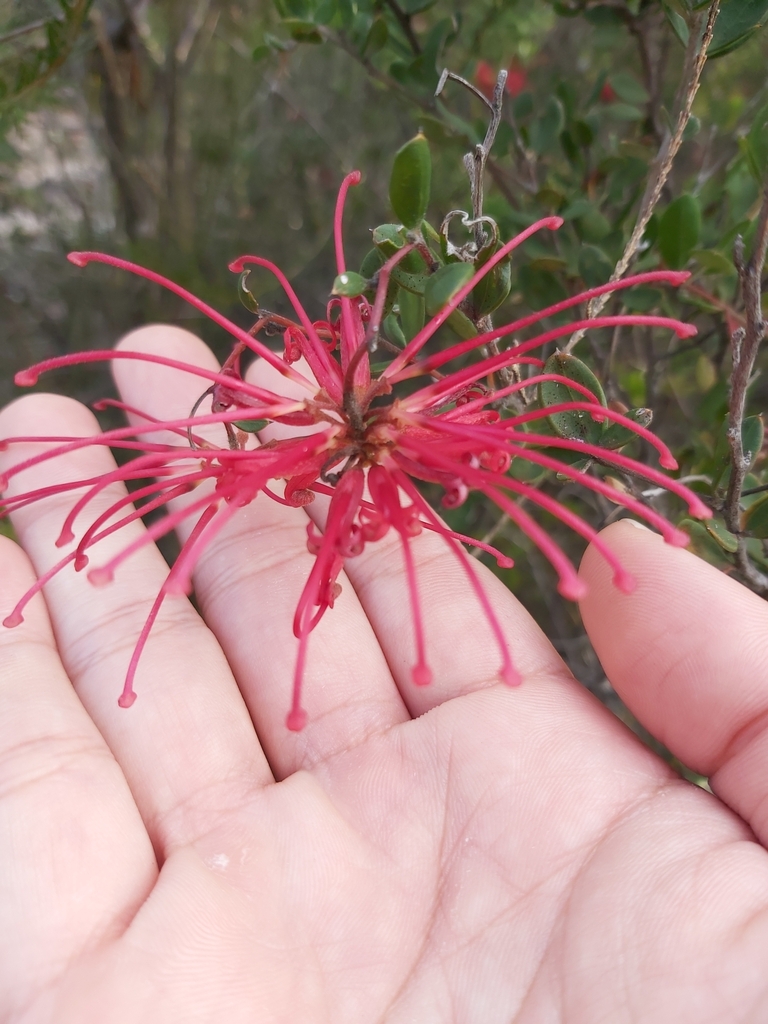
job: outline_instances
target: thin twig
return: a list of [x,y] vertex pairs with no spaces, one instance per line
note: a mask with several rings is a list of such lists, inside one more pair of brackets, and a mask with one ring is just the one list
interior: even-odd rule
[[48,19],[42,18],[19,27],[18,27],[0,35],[0,45],[14,39],[35,31],[48,25]]
[[[684,64],[684,70],[678,90],[678,113],[674,132],[668,133],[658,153],[641,202],[635,226],[626,247],[609,280],[615,282],[624,276],[637,254],[647,225],[660,198],[683,138],[700,82],[720,5],[720,0],[714,0],[709,10],[703,35],[699,44],[703,15],[696,16],[692,21]],[[587,318],[597,317],[610,299],[610,292],[590,301],[587,308]],[[574,333],[563,351],[569,353],[586,333],[583,329]]]
[[730,451],[730,478],[723,509],[724,520],[728,529],[740,538],[735,558],[739,569],[758,592],[768,595],[768,577],[755,568],[750,561],[745,539],[741,535],[741,500],[744,481],[753,460],[754,453],[744,452],[742,435],[748,389],[760,345],[766,334],[766,324],[762,316],[761,293],[762,272],[768,250],[768,177],[765,183],[752,254],[745,263],[743,239],[739,236],[736,241],[734,259],[738,272],[745,309],[745,326],[737,329],[732,336],[732,369],[727,434]]
[[444,68],[434,95],[439,96],[448,80],[453,80],[464,86],[485,104],[491,112],[491,118],[483,142],[476,145],[473,150],[464,156],[464,165],[470,179],[471,195],[473,212],[475,243],[477,250],[481,249],[486,241],[482,223],[484,199],[484,176],[487,160],[501,122],[504,90],[508,73],[505,69],[499,72],[491,100],[471,83],[462,77]]

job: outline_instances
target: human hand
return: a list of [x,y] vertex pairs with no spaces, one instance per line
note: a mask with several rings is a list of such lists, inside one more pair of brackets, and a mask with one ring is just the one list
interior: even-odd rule
[[[583,604],[584,622],[612,683],[642,723],[685,763],[710,778],[715,797],[680,780],[571,678],[556,653],[524,610],[489,571],[482,576],[525,682],[514,691],[497,682],[498,654],[476,599],[439,537],[425,533],[414,540],[434,683],[418,689],[411,684],[412,631],[398,543],[389,536],[349,562],[342,595],[313,635],[304,693],[309,722],[300,734],[285,729],[295,647],[290,620],[309,567],[304,513],[260,498],[240,513],[200,561],[195,590],[204,621],[185,598],[166,601],[141,662],[137,703],[127,712],[116,705],[128,657],[167,568],[156,549],[142,549],[100,590],[72,571],[58,575],[15,630],[0,630],[0,1019],[17,1024],[131,1024],[135,1022],[456,1022],[460,1024],[766,1021],[768,1017],[768,693],[766,604],[698,559],[622,522],[605,534],[639,585],[629,597],[614,590],[606,565],[590,549],[581,569],[591,591]],[[25,553],[5,538],[0,546],[0,606],[8,610],[34,577],[61,556],[53,546],[72,495],[45,500],[19,512],[15,522]],[[201,387],[191,376],[124,362],[116,368],[124,401],[162,416],[187,414]],[[83,434],[95,430],[90,413],[69,399],[34,394],[4,410],[0,434]],[[26,488],[108,470],[110,453],[90,448],[24,474]],[[203,344],[175,328],[151,328],[131,335],[130,348],[151,347],[192,363],[213,362]],[[124,534],[102,542],[93,562],[126,544]]]

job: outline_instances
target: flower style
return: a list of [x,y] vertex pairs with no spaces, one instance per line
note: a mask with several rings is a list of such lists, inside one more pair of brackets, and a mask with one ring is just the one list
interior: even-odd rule
[[[102,538],[208,481],[182,506],[175,505],[107,563],[87,570],[93,585],[106,584],[129,555],[188,520],[195,523],[154,602],[130,660],[119,704],[128,708],[136,698],[133,685],[139,659],[165,596],[190,592],[193,569],[201,553],[238,510],[261,495],[299,508],[321,494],[330,498],[323,532],[309,522],[307,545],[315,560],[296,608],[293,625],[298,648],[288,729],[300,730],[306,722],[301,689],[309,635],[341,591],[338,579],[345,562],[393,529],[400,539],[410,598],[415,638],[414,685],[430,683],[418,585],[410,541],[424,529],[438,533],[461,565],[485,613],[501,654],[500,676],[509,686],[519,683],[505,637],[463,543],[474,543],[507,568],[513,563],[495,548],[452,531],[433,510],[414,481],[441,485],[444,507],[460,506],[471,490],[485,494],[543,551],[558,573],[560,593],[573,600],[582,597],[585,589],[567,555],[516,499],[552,514],[596,546],[613,568],[616,586],[628,593],[634,582],[593,529],[569,508],[507,472],[515,458],[559,473],[625,507],[651,524],[673,545],[686,545],[688,536],[639,501],[556,456],[573,453],[640,475],[681,497],[695,518],[711,515],[698,497],[677,481],[616,451],[581,439],[535,431],[535,424],[559,413],[586,413],[596,422],[612,421],[656,448],[663,469],[677,468],[670,450],[644,426],[604,405],[585,385],[547,369],[533,352],[578,328],[638,324],[669,328],[682,338],[696,334],[694,327],[667,317],[631,315],[607,316],[557,327],[499,351],[495,343],[594,296],[650,281],[680,284],[688,274],[662,271],[640,274],[582,293],[520,320],[485,331],[428,356],[423,348],[484,277],[534,232],[561,226],[559,217],[541,219],[498,250],[378,373],[369,358],[378,345],[392,271],[415,246],[406,243],[379,269],[373,301],[343,293],[347,274],[342,243],[342,216],[347,189],[360,181],[359,171],[346,176],[339,193],[334,224],[339,295],[331,300],[326,321],[312,322],[283,273],[265,258],[244,255],[229,266],[237,274],[252,263],[268,269],[278,279],[295,311],[297,321],[264,313],[247,333],[176,284],[128,261],[90,251],[69,254],[77,267],[100,261],[158,282],[206,314],[236,338],[231,354],[219,372],[211,372],[156,355],[126,351],[93,351],[49,359],[16,375],[18,385],[34,385],[43,371],[66,365],[112,359],[135,359],[184,370],[204,380],[212,411],[200,415],[201,400],[187,418],[160,422],[137,411],[142,422],[84,438],[20,437],[3,440],[3,447],[40,440],[54,445],[10,468],[0,482],[3,492],[12,478],[33,465],[94,444],[137,451],[134,460],[95,479],[75,480],[2,499],[5,515],[56,492],[80,492],[64,522],[56,545],[74,547],[23,596],[3,625],[20,624],[25,604],[57,573],[72,565],[77,572],[88,568],[90,548]],[[245,381],[240,358],[248,351],[259,356],[305,393],[303,398],[287,397]],[[530,404],[514,415],[499,411],[502,400],[548,382],[566,386],[580,398],[542,407]],[[95,519],[76,538],[75,527],[94,498],[114,481],[145,481]],[[257,432],[272,423],[290,426],[291,437],[260,443]],[[257,336],[282,327],[285,351],[281,358]],[[213,423],[224,426],[221,446],[198,437],[195,428]],[[159,430],[178,435],[178,445],[148,441]],[[398,395],[397,384],[421,377],[425,385]],[[522,365],[533,367],[528,377],[503,372]],[[308,373],[295,368],[301,358]]]

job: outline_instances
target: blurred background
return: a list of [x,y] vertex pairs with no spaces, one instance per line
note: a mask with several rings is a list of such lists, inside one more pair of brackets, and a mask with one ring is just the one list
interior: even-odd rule
[[[732,333],[747,322],[733,251],[737,236],[753,246],[768,157],[768,0],[722,0],[698,93],[689,116],[691,34],[700,39],[711,4],[688,0],[218,0],[0,0],[0,399],[14,398],[13,372],[36,360],[77,349],[109,347],[132,327],[154,321],[175,322],[200,334],[223,356],[229,345],[222,332],[159,287],[103,266],[76,269],[64,259],[69,249],[100,249],[144,264],[173,278],[243,325],[251,324],[226,263],[246,251],[265,255],[283,267],[313,317],[322,316],[334,274],[330,222],[339,182],[352,167],[363,171],[363,184],[351,192],[345,228],[350,266],[357,266],[370,247],[370,229],[392,219],[387,189],[394,153],[421,128],[430,140],[434,168],[429,218],[438,225],[448,210],[471,207],[462,155],[484,137],[489,112],[472,92],[451,81],[437,100],[434,89],[445,66],[490,96],[499,69],[508,69],[503,116],[486,174],[486,211],[498,221],[503,238],[555,211],[567,221],[560,233],[528,242],[514,261],[511,294],[494,316],[496,324],[607,280],[627,246],[663,151],[685,113],[683,141],[631,259],[634,269],[689,268],[694,276],[679,293],[645,287],[621,294],[608,311],[657,312],[696,322],[700,334],[691,342],[652,329],[590,332],[576,350],[603,382],[607,397],[627,408],[651,407],[655,431],[675,450],[685,476],[719,513],[712,528],[691,527],[694,550],[763,593],[768,513],[761,411],[767,398],[758,356],[747,406],[751,462],[741,509],[750,516],[744,539],[728,530],[723,511],[730,467],[726,440]],[[577,610],[557,597],[550,567],[515,528],[474,498],[455,513],[458,529],[491,538],[516,558],[518,567],[501,575],[535,615],[581,679],[625,717],[581,631]],[[112,391],[103,371],[78,368],[46,378],[45,386],[90,401]],[[540,482],[599,527],[618,511],[609,502],[550,477]],[[249,285],[262,304],[280,313],[288,308],[269,277],[253,273]],[[638,491],[678,522],[685,513],[662,494]],[[581,542],[548,523],[576,560]],[[736,554],[741,540],[755,575],[750,580]],[[628,454],[648,457],[636,444]]]

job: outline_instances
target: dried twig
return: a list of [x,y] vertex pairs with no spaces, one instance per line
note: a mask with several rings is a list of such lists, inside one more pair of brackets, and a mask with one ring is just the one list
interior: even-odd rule
[[730,479],[723,510],[726,527],[739,538],[735,556],[738,568],[748,581],[759,593],[768,595],[768,576],[757,570],[750,560],[745,538],[741,534],[741,500],[744,481],[752,460],[751,455],[744,452],[742,433],[748,388],[761,342],[766,335],[766,324],[762,317],[761,288],[762,272],[768,250],[768,179],[766,179],[752,252],[748,262],[744,258],[744,243],[740,235],[736,242],[734,259],[738,272],[745,309],[745,326],[737,329],[732,336],[732,370],[727,434],[730,451]]
[[[702,36],[701,32],[704,15],[697,15],[692,21],[685,57],[683,74],[678,89],[676,106],[678,113],[674,131],[668,133],[655,159],[641,203],[633,232],[609,280],[616,281],[623,277],[638,253],[643,235],[664,188],[675,158],[679,150],[699,86],[720,5],[720,0],[714,0],[708,12]],[[587,308],[587,317],[591,319],[598,316],[610,298],[609,293],[591,301]],[[586,333],[583,329],[574,333],[565,347],[565,352],[570,352]]]

